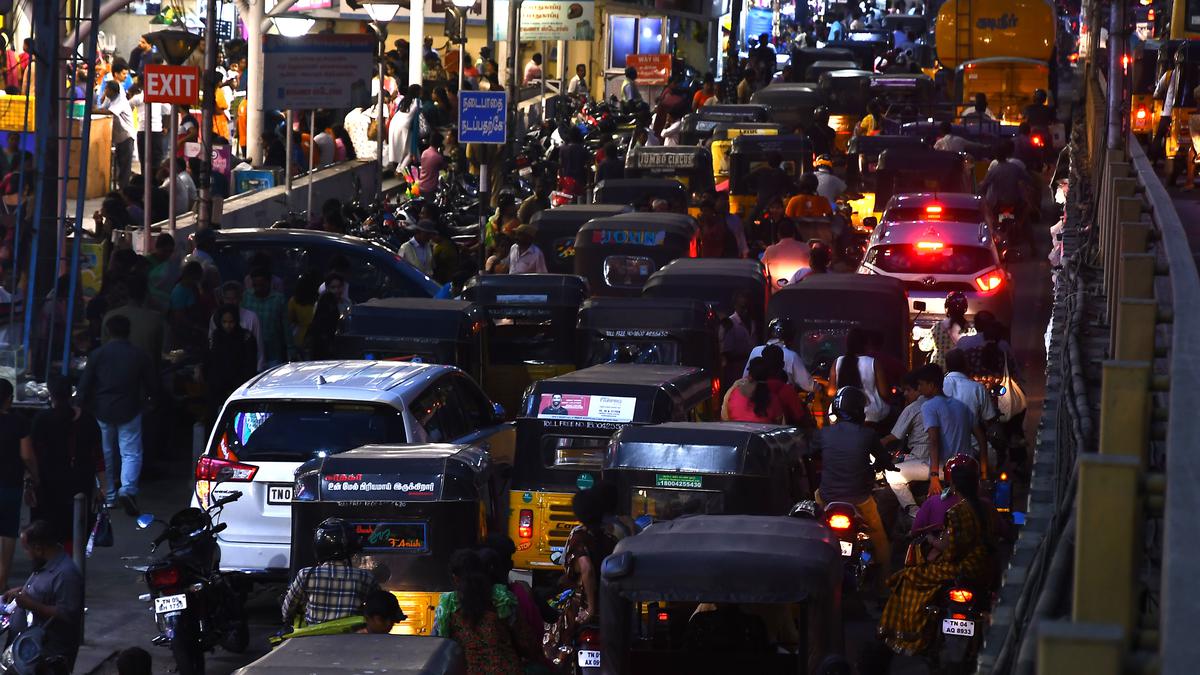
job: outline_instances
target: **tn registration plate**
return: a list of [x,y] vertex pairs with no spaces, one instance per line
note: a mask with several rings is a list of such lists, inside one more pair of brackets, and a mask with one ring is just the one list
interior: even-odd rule
[[178,595],[163,596],[154,599],[155,610],[156,614],[162,614],[184,610],[187,606],[187,598],[186,594],[176,594]]
[[599,668],[601,664],[601,652],[597,650],[578,650],[578,665],[582,668]]
[[954,619],[943,619],[942,626],[942,631],[944,634],[970,637],[974,635],[975,626],[974,621]]
[[290,504],[293,493],[293,486],[289,485],[273,485],[268,487],[268,498],[267,500],[269,504]]

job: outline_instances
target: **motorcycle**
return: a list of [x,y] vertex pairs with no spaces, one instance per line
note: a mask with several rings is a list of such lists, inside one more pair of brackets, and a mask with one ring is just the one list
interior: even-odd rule
[[997,209],[995,230],[993,236],[1002,261],[1019,258],[1021,253],[1022,230],[1023,225],[1017,215],[1017,208],[1012,205],[1001,205]]
[[928,626],[934,633],[923,656],[929,661],[931,671],[948,675],[964,674],[975,670],[974,662],[980,648],[987,619],[986,598],[964,583],[953,583],[941,588],[924,610],[929,616]]
[[151,554],[165,541],[169,547],[168,555],[140,564],[126,564],[127,568],[141,573],[150,591],[138,597],[142,601],[151,602],[159,634],[152,640],[153,644],[171,648],[179,675],[203,675],[205,668],[205,653],[219,645],[227,651],[241,653],[247,648],[249,636],[243,597],[235,589],[230,575],[220,572],[220,548],[215,536],[228,527],[226,523],[213,524],[213,519],[226,505],[240,499],[242,492],[234,492],[214,501],[208,509],[188,508],[181,510],[165,523],[146,513],[137,518],[138,529],[146,529],[156,522],[165,525],[164,531],[151,544]]
[[830,502],[824,506],[824,518],[833,535],[838,541],[844,566],[843,583],[845,591],[854,592],[861,591],[865,585],[864,580],[868,573],[877,563],[873,558],[870,538],[868,534],[866,522],[853,504],[845,502]]

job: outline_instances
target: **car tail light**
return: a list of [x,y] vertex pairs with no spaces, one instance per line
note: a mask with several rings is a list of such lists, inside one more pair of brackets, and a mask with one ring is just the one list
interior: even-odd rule
[[518,529],[518,537],[523,540],[531,539],[533,535],[533,512],[529,509],[523,509],[519,512]]
[[721,383],[720,379],[714,377],[711,381],[711,387],[710,391],[713,398],[719,396],[721,388]]
[[159,569],[155,569],[148,572],[148,583],[151,588],[156,590],[176,586],[180,580],[180,573],[177,567],[172,566]]
[[939,205],[928,205],[925,209],[926,215],[936,216],[940,216],[943,212],[943,206]]
[[973,598],[973,593],[971,590],[963,588],[953,588],[948,591],[948,598],[953,602],[962,604],[969,603]]
[[991,293],[997,290],[1003,285],[1004,281],[1003,273],[997,270],[993,270],[976,278],[974,282],[976,286],[981,293]]
[[663,611],[657,613],[657,620],[660,622],[665,622],[669,621],[670,617],[668,612]]
[[1136,119],[1140,121],[1145,120],[1148,115],[1147,109],[1143,106],[1139,106],[1135,114]]
[[944,246],[943,242],[929,241],[920,241],[915,244],[916,250],[921,251],[930,252],[943,250]]
[[831,514],[828,518],[828,523],[831,528],[835,530],[848,530],[851,526],[851,521],[850,517],[844,514],[837,513],[835,514]]
[[689,244],[689,252],[688,257],[693,258],[699,258],[699,242],[698,238],[693,238]]
[[257,466],[205,456],[200,458],[196,465],[195,476],[197,482],[201,480],[223,482],[247,482],[252,480],[258,470]]

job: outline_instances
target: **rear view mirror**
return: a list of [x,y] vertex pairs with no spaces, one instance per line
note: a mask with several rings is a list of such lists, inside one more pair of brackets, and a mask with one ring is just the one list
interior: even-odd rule
[[917,300],[912,302],[913,309],[919,312],[925,312],[927,307],[926,302]]
[[493,403],[493,412],[496,418],[502,420],[507,417],[506,411],[502,405],[498,403]]
[[862,219],[862,223],[864,227],[870,229],[874,229],[878,224],[878,219],[873,216],[869,216]]

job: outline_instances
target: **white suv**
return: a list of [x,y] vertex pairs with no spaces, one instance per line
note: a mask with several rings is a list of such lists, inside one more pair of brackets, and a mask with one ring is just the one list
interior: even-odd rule
[[206,507],[212,499],[240,490],[244,497],[223,509],[222,520],[228,527],[219,534],[222,570],[242,572],[267,579],[287,577],[291,537],[291,500],[295,470],[306,460],[370,444],[389,443],[481,443],[497,456],[511,456],[515,432],[502,413],[467,375],[452,366],[378,361],[323,361],[286,364],[256,376],[229,397],[195,470],[194,506]]

